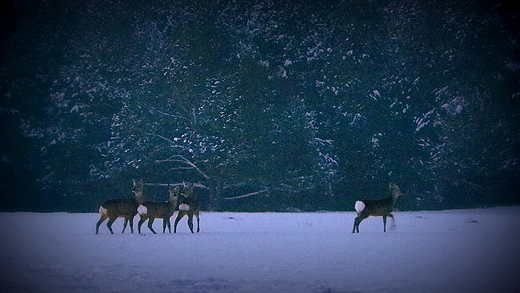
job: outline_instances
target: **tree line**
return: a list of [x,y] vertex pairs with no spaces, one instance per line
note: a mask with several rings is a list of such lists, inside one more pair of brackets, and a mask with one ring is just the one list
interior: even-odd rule
[[415,1],[280,1],[258,0],[253,3],[238,1],[152,1],[144,7],[135,1],[45,1],[13,1],[2,38],[1,103],[3,139],[2,146],[2,194],[7,210],[48,210],[93,211],[100,201],[115,195],[126,196],[130,177],[146,177],[150,193],[165,194],[160,184],[187,181],[200,183],[203,209],[252,211],[351,210],[356,199],[387,196],[388,181],[396,182],[405,194],[396,207],[403,209],[431,209],[519,203],[515,191],[519,186],[519,106],[518,13],[512,1],[489,2]]

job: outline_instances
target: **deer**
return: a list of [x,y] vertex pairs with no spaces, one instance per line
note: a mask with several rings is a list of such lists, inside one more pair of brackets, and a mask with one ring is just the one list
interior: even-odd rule
[[170,234],[171,230],[170,219],[173,215],[175,211],[179,197],[179,187],[169,188],[169,201],[163,202],[144,202],[136,209],[140,217],[140,221],[138,223],[138,233],[141,234],[141,227],[144,222],[148,219],[148,228],[153,234],[157,234],[154,230],[152,225],[156,218],[163,218],[163,232],[164,234],[167,226]]
[[176,233],[177,225],[180,220],[186,215],[188,216],[188,226],[191,232],[194,233],[193,226],[193,216],[195,215],[197,219],[197,233],[200,232],[199,221],[200,202],[193,197],[193,183],[189,183],[188,185],[184,184],[182,189],[180,193],[182,198],[179,201],[180,204],[178,208],[178,214],[174,224],[174,233]]
[[381,199],[376,199],[362,200],[356,201],[355,205],[355,209],[357,213],[357,217],[355,218],[352,233],[359,233],[359,225],[362,221],[370,216],[381,216],[383,220],[384,232],[386,232],[386,225],[387,217],[392,218],[392,227],[395,227],[395,221],[394,217],[391,213],[395,205],[398,198],[402,194],[398,186],[393,183],[389,183],[390,195],[389,197]]
[[108,200],[101,204],[100,209],[99,207],[100,218],[96,225],[96,235],[99,231],[99,226],[108,218],[107,226],[111,234],[115,234],[112,229],[112,225],[118,217],[124,217],[124,224],[122,232],[123,234],[129,221],[130,225],[131,233],[133,233],[133,218],[137,213],[137,209],[140,203],[142,203],[142,192],[144,184],[142,178],[138,181],[133,179],[133,186],[132,191],[136,198],[126,198],[114,199]]

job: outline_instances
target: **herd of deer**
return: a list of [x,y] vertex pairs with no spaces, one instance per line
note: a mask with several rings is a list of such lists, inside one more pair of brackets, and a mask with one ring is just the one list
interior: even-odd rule
[[[114,234],[111,227],[114,221],[119,217],[124,217],[123,234],[129,221],[132,234],[133,232],[133,219],[138,213],[140,217],[138,224],[138,233],[141,234],[141,226],[148,219],[148,227],[151,232],[156,234],[152,226],[155,218],[163,218],[163,234],[167,228],[171,234],[170,219],[176,210],[178,210],[178,214],[174,224],[174,233],[176,233],[178,223],[186,214],[188,217],[188,227],[193,234],[193,216],[197,217],[197,232],[200,232],[199,221],[199,216],[200,204],[193,196],[193,183],[173,187],[169,189],[169,201],[163,202],[144,202],[142,194],[144,184],[142,179],[138,181],[133,180],[133,187],[132,191],[136,198],[108,200],[101,205],[99,210],[100,218],[96,225],[96,234],[98,234],[99,226],[107,219],[109,219],[107,226],[111,234]],[[392,212],[398,198],[402,194],[398,186],[393,183],[389,183],[390,196],[385,198],[379,199],[360,200],[355,202],[355,208],[357,215],[354,222],[352,233],[359,233],[359,225],[362,221],[370,216],[381,216],[383,220],[384,232],[386,232],[386,225],[387,217],[392,218],[392,227],[395,227],[395,221]]]
[[176,186],[169,189],[169,201],[163,202],[155,202],[143,201],[143,195],[142,195],[144,184],[142,179],[138,181],[133,180],[133,187],[132,191],[136,198],[120,199],[113,199],[105,202],[99,207],[100,218],[96,225],[96,234],[98,234],[100,225],[108,218],[107,226],[111,234],[113,234],[112,225],[115,220],[120,217],[124,217],[123,234],[129,221],[132,234],[133,232],[133,219],[138,213],[140,217],[138,225],[138,233],[141,234],[141,226],[148,219],[148,227],[152,233],[156,234],[152,226],[155,218],[163,218],[163,232],[164,234],[167,226],[170,233],[171,233],[170,219],[176,210],[178,210],[178,214],[174,224],[174,234],[176,231],[178,222],[186,215],[188,216],[188,225],[191,232],[194,233],[193,228],[193,216],[197,217],[197,232],[200,232],[199,221],[199,216],[200,204],[193,196],[193,183],[185,184],[181,186]]

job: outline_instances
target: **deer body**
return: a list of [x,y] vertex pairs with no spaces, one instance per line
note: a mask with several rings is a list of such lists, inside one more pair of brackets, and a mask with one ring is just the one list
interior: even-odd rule
[[390,183],[389,186],[391,195],[386,198],[380,199],[362,200],[356,201],[355,208],[357,213],[357,217],[355,218],[352,233],[359,232],[359,225],[362,221],[370,216],[380,216],[383,218],[384,232],[386,232],[386,227],[387,217],[392,218],[393,226],[395,226],[395,222],[394,217],[391,213],[394,207],[398,197],[402,194],[398,186],[394,183]]
[[181,192],[181,196],[178,214],[174,224],[174,232],[175,234],[178,222],[186,215],[188,216],[188,226],[191,232],[194,233],[193,226],[193,216],[195,215],[197,219],[197,232],[200,232],[199,222],[199,218],[200,204],[193,196],[193,183],[184,186]]
[[133,187],[132,191],[136,198],[118,199],[114,199],[106,201],[99,207],[100,218],[96,224],[96,235],[99,231],[99,226],[108,218],[107,226],[111,234],[114,234],[112,227],[113,222],[119,217],[124,217],[124,224],[122,232],[123,234],[129,221],[130,225],[131,233],[133,233],[133,219],[137,212],[137,208],[142,201],[142,192],[144,184],[142,179],[138,181],[133,180]]
[[177,206],[179,195],[179,189],[180,188],[176,187],[169,190],[169,201],[165,202],[144,202],[137,208],[140,218],[138,225],[138,231],[141,235],[141,227],[144,222],[148,219],[148,228],[152,233],[157,234],[154,230],[152,225],[156,218],[163,218],[163,233],[165,233],[166,225],[171,233],[171,228],[170,219],[173,215]]

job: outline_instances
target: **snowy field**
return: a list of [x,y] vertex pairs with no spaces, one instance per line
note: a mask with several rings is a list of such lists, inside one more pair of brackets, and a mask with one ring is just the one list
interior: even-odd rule
[[[395,212],[397,229],[382,233],[382,218],[369,218],[360,224],[360,234],[351,234],[355,212],[306,213],[201,213],[201,234],[190,234],[184,218],[180,223],[177,234],[151,234],[143,224],[145,235],[121,233],[123,220],[119,218],[114,225],[115,236],[108,233],[105,222],[100,228],[100,234],[94,235],[98,214],[38,213],[0,213],[0,255],[1,259],[0,292],[191,292],[488,292],[520,292],[520,206],[487,209],[410,212]],[[155,220],[154,229],[162,232],[162,220]]]

